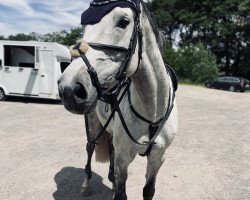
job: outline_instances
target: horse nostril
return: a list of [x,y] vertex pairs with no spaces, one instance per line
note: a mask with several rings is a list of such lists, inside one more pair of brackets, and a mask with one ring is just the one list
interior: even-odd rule
[[85,88],[82,84],[78,83],[77,84],[77,85],[75,89],[75,93],[76,97],[77,97],[84,100],[85,99],[87,98],[87,93]]
[[64,101],[69,97],[72,95],[73,89],[72,91],[71,87],[64,86],[63,88],[63,86],[59,84],[58,87],[59,91],[59,95],[62,101]]

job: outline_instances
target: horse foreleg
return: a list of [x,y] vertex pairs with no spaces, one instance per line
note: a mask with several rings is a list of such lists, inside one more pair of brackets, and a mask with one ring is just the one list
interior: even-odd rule
[[109,150],[110,152],[110,162],[109,171],[108,178],[111,183],[112,181],[113,187],[112,189],[114,189],[114,183],[115,179],[114,174],[114,149],[113,144],[111,139],[110,144]]
[[89,196],[91,194],[89,184],[89,180],[90,180],[92,176],[91,165],[92,156],[95,148],[95,143],[91,142],[88,142],[86,146],[87,153],[88,157],[87,159],[87,163],[85,167],[85,171],[86,177],[85,175],[84,181],[83,183],[81,192],[83,196]]
[[147,164],[146,179],[146,183],[143,189],[143,196],[144,200],[152,200],[155,193],[155,189],[156,177],[160,168],[162,165],[165,159],[163,155],[161,156],[157,155],[157,157],[155,157],[151,154],[147,159]]
[[[120,142],[119,144],[121,145],[115,145],[114,143],[114,151],[115,155],[114,164],[115,183],[114,198],[112,199],[117,200],[127,200],[126,189],[126,183],[128,175],[128,167],[131,162],[132,162],[136,155],[133,150],[132,152],[131,149],[128,145],[123,146]],[[118,147],[120,148],[115,148]]]
[[[96,112],[91,112],[93,113],[88,114],[85,119],[86,132],[88,140],[88,142],[86,146],[87,156],[87,163],[85,167],[85,176],[81,192],[83,196],[87,196],[91,194],[90,191],[89,182],[92,176],[91,165],[92,156],[95,149],[95,143],[90,141],[93,141],[96,136],[100,131],[102,127],[101,124],[98,119]],[[87,128],[89,132],[87,133]]]
[[116,157],[114,161],[115,167],[115,188],[114,193],[115,191],[114,198],[112,199],[117,200],[127,200],[126,189],[126,182],[128,175],[128,167],[129,163],[125,160],[120,157],[118,158]]

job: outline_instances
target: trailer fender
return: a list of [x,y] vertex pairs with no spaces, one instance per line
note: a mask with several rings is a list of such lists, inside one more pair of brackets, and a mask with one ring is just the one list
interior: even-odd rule
[[9,91],[7,89],[4,85],[0,84],[0,89],[1,87],[4,91],[5,95],[9,95]]

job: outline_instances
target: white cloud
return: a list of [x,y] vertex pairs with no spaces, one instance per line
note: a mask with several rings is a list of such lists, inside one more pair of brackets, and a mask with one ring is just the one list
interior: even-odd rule
[[[66,0],[55,0],[51,1],[44,1],[40,2],[40,4],[45,6],[52,10],[57,11],[65,11],[63,12],[78,11],[79,9],[83,9],[82,11],[88,7],[89,5],[90,0],[85,1],[73,0],[70,1]],[[37,0],[29,0],[30,3],[37,3]]]
[[0,30],[0,35],[3,34],[1,35],[6,35],[3,33],[7,32],[5,33],[10,32],[11,32],[12,28],[9,24],[2,22],[0,22],[0,28],[1,32]]
[[81,14],[89,5],[90,0],[46,0],[42,1],[32,0],[0,0],[0,35],[8,35],[20,33],[26,33],[36,32],[42,34],[50,32],[59,31],[63,29],[73,27],[80,26],[80,18]]
[[26,0],[1,0],[0,3],[0,5],[13,9],[19,11],[21,11],[27,14],[32,13],[33,13],[33,9],[32,8],[28,3]]

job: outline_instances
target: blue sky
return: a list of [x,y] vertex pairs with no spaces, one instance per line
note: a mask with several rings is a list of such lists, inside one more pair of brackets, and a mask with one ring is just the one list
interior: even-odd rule
[[90,0],[44,0],[40,1],[36,0],[0,0],[0,35],[8,36],[8,35],[20,33],[28,33],[35,32],[41,34],[68,29],[72,27],[80,26],[80,18],[81,14],[84,10],[88,8]]

